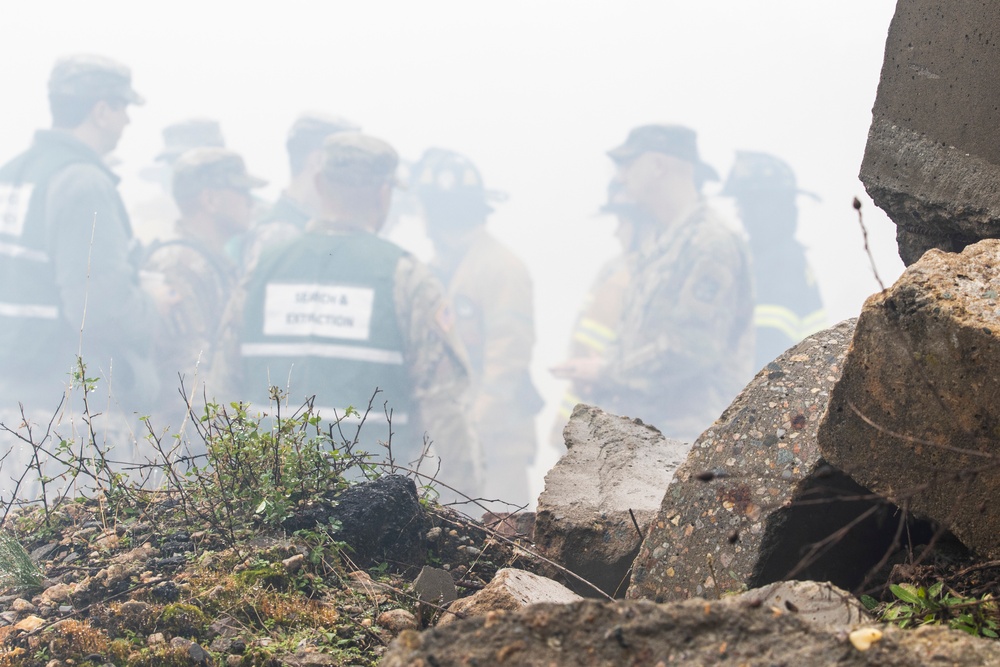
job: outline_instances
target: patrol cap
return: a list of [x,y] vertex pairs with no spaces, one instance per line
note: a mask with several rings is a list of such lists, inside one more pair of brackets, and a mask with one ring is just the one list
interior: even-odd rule
[[395,175],[399,160],[397,152],[387,143],[380,139],[356,132],[340,132],[327,137],[323,145],[323,155],[322,172],[326,178],[332,182],[344,185],[359,187],[368,187],[377,186],[387,183],[395,185]]
[[293,124],[288,133],[286,144],[289,152],[316,150],[322,148],[324,140],[330,135],[343,132],[360,132],[360,126],[353,122],[342,117],[333,115],[313,112],[308,112],[300,115]]
[[735,161],[727,177],[720,194],[724,196],[738,197],[753,193],[778,193],[803,194],[819,200],[818,195],[798,189],[794,172],[786,162],[770,154],[750,151],[737,151]]
[[173,162],[179,155],[191,149],[201,147],[226,147],[219,122],[213,119],[203,118],[192,118],[168,125],[163,130],[164,149],[154,158],[158,161]]
[[677,125],[660,125],[654,124],[637,127],[631,130],[625,142],[620,146],[611,150],[607,153],[612,160],[619,164],[633,159],[646,152],[657,152],[678,158],[694,165],[696,179],[700,181],[719,181],[718,173],[709,165],[701,161],[697,148],[696,133],[689,128]]
[[248,174],[243,158],[231,150],[215,147],[202,147],[189,150],[179,156],[173,167],[173,194],[176,199],[183,200],[193,198],[206,189],[234,189],[247,191],[266,185],[266,181]]
[[81,54],[63,58],[57,61],[51,73],[48,85],[49,96],[121,100],[128,103],[140,105],[146,101],[131,87],[131,73],[128,67],[107,57],[97,55]]

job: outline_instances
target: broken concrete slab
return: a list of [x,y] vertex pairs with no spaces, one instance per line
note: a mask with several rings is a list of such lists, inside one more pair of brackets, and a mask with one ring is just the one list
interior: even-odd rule
[[1000,6],[988,0],[910,0],[897,3],[886,44],[885,56],[860,177],[873,200],[896,223],[900,256],[908,266],[932,246],[953,252],[984,238],[1000,238],[1000,146],[994,137],[1000,122],[1000,110],[995,101],[1000,92],[1000,54],[995,47],[1000,37]]
[[529,605],[543,603],[567,604],[583,599],[557,582],[526,571],[509,568],[498,570],[492,581],[484,588],[471,596],[455,601],[448,609],[448,613],[441,616],[438,625],[446,625],[460,618],[471,616],[484,615],[490,612],[519,610]]
[[870,298],[864,306],[842,376],[831,395],[829,410],[817,433],[824,456],[860,484],[951,529],[965,545],[989,557],[1000,557],[1000,514],[991,510],[1000,496],[1000,474],[995,463],[998,453],[997,440],[1000,430],[1000,310],[1000,240],[984,240],[956,254],[933,250],[907,269],[890,290]]
[[[893,510],[823,461],[815,434],[849,345],[855,321],[848,320],[800,342],[762,370],[715,423],[698,440],[667,489],[658,514],[637,556],[627,597],[660,601],[734,592],[789,578],[827,579],[848,588],[860,584],[868,567],[875,567],[893,541],[879,521]],[[853,527],[837,541],[835,550],[814,548],[848,525]]]
[[[534,535],[536,544],[541,553],[597,586],[611,596],[622,596],[628,584],[628,572],[645,532],[658,511],[663,492],[690,448],[690,444],[667,439],[655,428],[633,419],[608,414],[598,408],[581,404],[576,406],[564,430],[567,452],[545,477],[545,487],[538,500]],[[567,581],[580,595],[595,595],[593,590]]]
[[788,608],[775,608],[766,604],[753,606],[744,600],[734,597],[716,601],[694,599],[672,604],[656,604],[645,600],[606,602],[587,600],[562,605],[536,604],[517,612],[496,612],[468,618],[421,632],[405,631],[391,644],[381,663],[382,667],[421,665],[518,665],[528,667],[576,667],[580,665],[706,665],[710,664],[795,665],[835,664],[848,666],[897,667],[937,663],[962,666],[1000,665],[1000,644],[941,626],[927,626],[912,631],[874,623],[856,628],[854,632],[865,631],[868,641],[857,648],[840,626],[826,626]]

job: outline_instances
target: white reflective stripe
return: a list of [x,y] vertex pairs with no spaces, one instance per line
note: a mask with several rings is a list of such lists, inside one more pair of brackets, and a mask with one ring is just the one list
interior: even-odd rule
[[15,258],[22,258],[42,263],[46,263],[50,261],[49,256],[44,252],[28,248],[20,245],[0,242],[0,254]]
[[311,356],[316,357],[363,361],[386,364],[399,365],[403,364],[403,357],[401,352],[374,348],[320,343],[251,343],[241,345],[241,354],[245,357],[260,357],[264,356],[285,357]]
[[[314,406],[314,411],[329,421],[333,421],[340,417],[340,423],[347,424],[360,424],[364,415],[361,409],[355,408],[360,414],[357,415],[345,416],[346,408],[336,408],[324,406]],[[365,419],[365,423],[375,421],[387,423],[385,412],[381,407],[373,407]],[[408,413],[393,411],[391,415],[392,423],[400,425],[404,425],[408,423]]]
[[57,319],[59,315],[58,307],[54,306],[31,304],[15,304],[0,302],[0,316],[17,317],[26,317],[46,319]]

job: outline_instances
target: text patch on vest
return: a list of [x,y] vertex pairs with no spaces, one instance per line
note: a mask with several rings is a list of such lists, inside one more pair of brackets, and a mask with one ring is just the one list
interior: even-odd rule
[[263,334],[278,336],[313,336],[354,340],[365,340],[369,338],[374,299],[374,290],[370,288],[337,285],[270,283],[266,286],[265,296]]
[[23,232],[27,211],[33,188],[33,184],[0,183],[0,232],[14,237],[20,237]]

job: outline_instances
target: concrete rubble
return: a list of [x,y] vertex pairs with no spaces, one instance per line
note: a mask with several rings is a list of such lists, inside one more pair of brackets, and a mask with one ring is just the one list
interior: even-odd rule
[[[630,665],[705,664],[804,665],[831,664],[888,667],[927,664],[945,664],[967,667],[1000,664],[1000,644],[940,626],[903,630],[866,621],[848,626],[794,610],[796,605],[757,603],[747,596],[716,600],[694,599],[667,604],[631,600],[611,602],[584,600],[568,604],[537,604],[516,612],[493,612],[422,631],[403,631],[392,644],[380,664],[384,667],[401,667],[415,665],[517,665],[527,667],[577,667],[581,665]],[[829,589],[820,595],[848,598],[847,592]]]
[[470,596],[456,601],[448,609],[448,613],[441,616],[438,625],[446,625],[462,618],[473,616],[479,616],[498,611],[515,611],[533,604],[546,603],[566,604],[583,598],[553,580],[521,570],[506,568],[498,571],[495,577],[485,588]]
[[898,3],[889,31],[870,131],[860,176],[873,200],[896,224],[900,257],[909,266],[931,247],[953,252],[984,238],[1000,238],[1000,144],[996,140],[996,129],[1000,124],[1000,109],[995,101],[1000,93],[1000,53],[995,46],[1000,38],[1000,6],[989,0],[910,0]]
[[[538,548],[542,554],[596,585],[611,596],[622,596],[628,584],[629,569],[641,543],[640,531],[645,534],[659,507],[663,491],[690,448],[689,444],[667,439],[656,429],[640,421],[608,414],[596,407],[577,405],[563,432],[568,452],[546,475],[545,488],[538,500],[534,537]],[[594,596],[596,592],[573,582],[567,582],[580,595]]]
[[986,240],[968,247],[960,254],[931,251],[904,272],[892,289],[869,298],[863,309],[841,379],[832,393],[829,411],[817,434],[825,458],[870,490],[946,525],[967,546],[994,559],[1000,555],[1000,515],[993,510],[1000,493],[1000,477],[996,464],[1000,416],[997,410],[1000,398],[1000,240]]
[[[815,578],[853,588],[885,554],[892,540],[879,522],[893,511],[888,504],[865,499],[870,494],[823,461],[815,435],[834,383],[838,380],[855,321],[848,320],[802,341],[762,370],[719,419],[699,439],[665,491],[659,513],[637,556],[628,597],[659,601],[719,595],[788,578]],[[873,510],[867,520],[856,523],[832,551],[812,550],[832,534],[855,521],[867,510]]]

